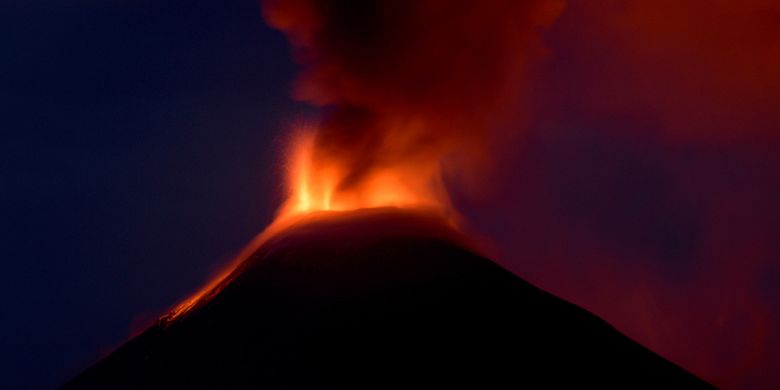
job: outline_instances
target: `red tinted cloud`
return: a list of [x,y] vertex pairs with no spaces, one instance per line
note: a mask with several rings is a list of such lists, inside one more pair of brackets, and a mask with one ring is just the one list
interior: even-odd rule
[[571,2],[568,10],[557,23],[554,34],[561,46],[553,48],[554,55],[567,56],[572,74],[554,74],[559,83],[569,83],[572,90],[562,103],[574,105],[586,113],[629,112],[645,115],[658,121],[664,134],[681,140],[718,138],[725,142],[772,138],[776,140],[780,135],[776,112],[780,96],[780,3],[770,0],[729,1],[725,0],[697,0],[683,1],[661,0],[626,1],[608,0],[595,2]]
[[545,287],[600,314],[630,336],[723,388],[772,388],[780,385],[780,276],[780,207],[775,200],[780,192],[780,50],[780,4],[774,1],[609,1],[571,2],[545,35],[550,57],[533,73],[533,87],[528,92],[534,115],[522,156],[507,157],[506,163],[520,172],[506,172],[499,210],[486,219],[484,209],[470,215],[496,239],[508,266]]

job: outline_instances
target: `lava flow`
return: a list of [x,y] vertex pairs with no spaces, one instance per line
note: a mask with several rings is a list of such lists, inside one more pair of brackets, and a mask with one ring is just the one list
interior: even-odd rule
[[163,323],[175,319],[218,294],[230,281],[238,266],[254,253],[270,238],[296,224],[324,218],[349,218],[349,212],[367,209],[377,209],[381,212],[391,208],[401,209],[429,216],[441,221],[451,228],[457,228],[457,216],[451,208],[438,170],[428,167],[416,167],[412,166],[378,170],[368,175],[359,184],[346,189],[339,188],[337,184],[344,174],[336,164],[316,161],[314,155],[313,133],[309,128],[298,133],[288,163],[289,168],[286,175],[287,199],[280,208],[274,221],[260,234],[223,270],[198,292],[180,304],[163,318]]

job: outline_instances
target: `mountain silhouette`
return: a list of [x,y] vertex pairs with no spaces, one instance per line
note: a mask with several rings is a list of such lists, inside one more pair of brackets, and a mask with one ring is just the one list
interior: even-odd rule
[[65,385],[63,389],[181,389],[376,388],[468,386],[482,388],[708,388],[712,386],[633,341],[591,313],[539,289],[472,250],[467,238],[450,227],[442,220],[426,213],[389,209],[380,209],[327,215],[297,224],[273,236],[242,262],[214,296],[178,318],[161,320]]

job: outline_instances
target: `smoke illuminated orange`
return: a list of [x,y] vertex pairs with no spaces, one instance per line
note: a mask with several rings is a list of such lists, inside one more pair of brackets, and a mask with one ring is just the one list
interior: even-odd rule
[[368,208],[387,207],[432,209],[447,214],[451,212],[438,165],[434,162],[423,163],[419,161],[417,166],[399,164],[372,170],[357,184],[344,188],[338,186],[344,179],[346,172],[339,168],[339,162],[317,156],[314,142],[315,132],[310,128],[300,132],[293,145],[287,176],[288,198],[280,209],[277,220],[283,220],[290,217],[318,211],[344,211]]

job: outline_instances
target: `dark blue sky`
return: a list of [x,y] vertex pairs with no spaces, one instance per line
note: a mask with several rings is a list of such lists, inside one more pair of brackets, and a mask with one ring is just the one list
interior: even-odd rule
[[284,37],[264,25],[256,0],[194,1],[13,0],[0,2],[0,223],[0,256],[3,268],[0,294],[4,299],[0,341],[0,389],[54,387],[129,336],[132,326],[141,326],[204,282],[217,265],[244,244],[269,221],[280,192],[276,160],[283,144],[279,131],[299,110],[290,100],[288,90],[294,71]]

